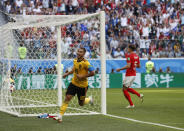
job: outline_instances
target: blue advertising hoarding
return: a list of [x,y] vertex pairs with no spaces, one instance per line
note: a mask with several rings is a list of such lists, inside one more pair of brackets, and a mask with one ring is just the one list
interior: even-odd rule
[[[17,65],[17,70],[20,66],[22,68],[22,72],[26,74],[31,67],[33,68],[33,72],[36,72],[40,66],[41,68],[42,66],[42,70],[44,70],[44,68],[51,68],[57,63],[56,60],[11,60],[11,66]],[[166,68],[169,66],[172,72],[184,72],[184,59],[154,59],[152,60],[155,64],[156,71],[158,71],[160,67],[161,68],[162,68],[165,73]],[[112,69],[116,69],[122,67],[126,65],[126,60],[124,59],[122,60],[106,60],[106,72],[109,73],[110,73]],[[144,73],[146,69],[145,68],[145,64],[147,61],[147,59],[140,59],[141,64],[141,68],[136,70],[138,71],[136,72],[143,73]],[[64,64],[64,70],[73,66],[73,61],[71,60],[64,60],[63,59],[62,64]],[[90,63],[96,68],[100,68],[100,61],[98,60],[89,60]],[[7,60],[0,60],[2,63],[7,62]],[[126,71],[121,71],[124,72]]]

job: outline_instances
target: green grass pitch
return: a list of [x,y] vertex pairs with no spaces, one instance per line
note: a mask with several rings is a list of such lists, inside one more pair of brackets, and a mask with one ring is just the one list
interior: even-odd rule
[[[162,88],[157,89],[135,89],[145,95],[143,104],[139,100],[135,95],[131,95],[134,103],[136,107],[135,109],[127,109],[125,108],[128,104],[123,95],[120,89],[107,89],[107,113],[117,116],[130,118],[147,122],[153,122],[175,127],[184,128],[184,88],[172,88],[168,89]],[[138,123],[126,120],[102,115],[80,116],[65,116],[63,119],[63,123],[58,123],[50,118],[51,119],[39,119],[35,117],[26,117],[20,118],[6,114],[7,113],[0,112],[0,131],[110,131],[114,130],[119,131],[176,131],[173,129],[151,125],[140,123]]]

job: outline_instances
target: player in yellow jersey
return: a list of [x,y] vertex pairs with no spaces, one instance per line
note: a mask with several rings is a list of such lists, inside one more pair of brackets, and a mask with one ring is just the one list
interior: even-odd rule
[[69,103],[73,97],[74,96],[77,94],[79,105],[82,106],[85,104],[91,103],[93,102],[92,97],[86,98],[86,94],[88,89],[88,77],[94,76],[95,74],[94,69],[90,64],[84,57],[85,53],[86,53],[86,49],[84,48],[79,48],[77,51],[77,57],[73,62],[73,67],[71,71],[64,74],[63,77],[64,78],[67,76],[71,74],[73,74],[73,76],[72,80],[67,89],[65,99],[61,107],[60,108],[60,112],[59,116],[54,118],[56,120],[58,120],[58,122],[62,122],[62,117],[64,114],[67,108]]

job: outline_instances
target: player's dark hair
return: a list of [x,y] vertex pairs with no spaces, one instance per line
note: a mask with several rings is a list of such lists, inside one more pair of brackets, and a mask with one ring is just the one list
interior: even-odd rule
[[81,49],[85,52],[83,53],[86,53],[86,49],[83,47],[78,48]]
[[135,51],[136,48],[135,45],[131,45],[133,44],[129,45],[129,48],[133,51]]

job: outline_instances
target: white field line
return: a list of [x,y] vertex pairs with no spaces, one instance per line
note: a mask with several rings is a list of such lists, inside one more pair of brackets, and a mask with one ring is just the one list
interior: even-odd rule
[[99,114],[99,113],[92,111],[81,109],[72,107],[68,107],[68,108],[80,111],[88,112],[89,113],[94,113],[92,114],[96,113],[94,114]]
[[179,130],[184,130],[184,128],[180,128],[172,126],[170,126],[162,124],[150,122],[142,121],[130,118],[117,116],[109,114],[104,115],[107,116],[116,118],[121,119],[122,119],[135,122],[139,123],[152,125],[157,126],[169,128]]
[[184,125],[184,123],[164,123],[167,124],[175,124],[180,125]]
[[[100,113],[93,112],[91,113],[65,113],[64,116],[79,116],[92,115],[99,115]],[[43,114],[20,114],[16,116],[21,117],[33,117],[38,116]],[[54,113],[56,114],[49,114],[53,116],[58,116],[58,113]]]

